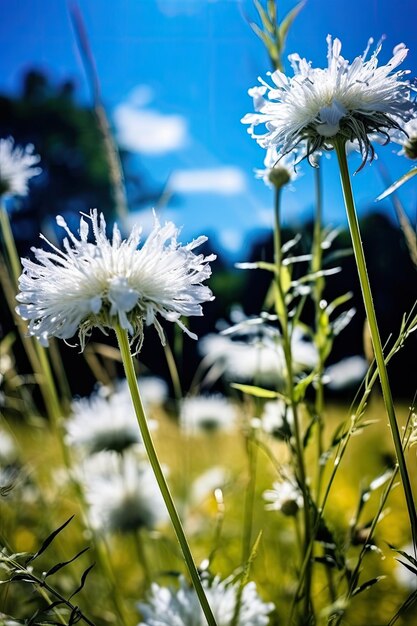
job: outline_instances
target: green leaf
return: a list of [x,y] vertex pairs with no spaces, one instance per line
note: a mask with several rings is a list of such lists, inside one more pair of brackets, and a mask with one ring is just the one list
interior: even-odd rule
[[44,541],[40,549],[26,561],[26,565],[37,558],[39,556],[45,551],[55,538],[73,519],[74,515],[72,515],[68,520],[57,529],[50,534]]
[[314,370],[297,383],[294,389],[294,399],[296,403],[297,403],[304,399],[307,388],[312,382],[316,376],[316,372]]
[[231,383],[231,387],[232,387],[248,395],[254,396],[260,398],[269,399],[284,398],[284,396],[278,392],[266,389],[256,386],[235,383]]
[[352,593],[352,597],[359,594],[364,591],[368,589],[386,577],[387,576],[378,576],[367,581],[355,589],[354,589]]
[[327,305],[326,309],[325,309],[327,314],[330,315],[335,311],[335,309],[349,301],[353,296],[353,292],[348,292],[336,298],[331,302]]
[[45,579],[50,576],[52,575],[67,565],[73,562],[74,561],[88,550],[89,550],[89,547],[86,547],[75,555],[74,557],[67,561],[59,563],[49,569],[43,577]]
[[277,18],[276,5],[275,0],[268,0],[267,5],[267,9],[270,19],[271,23],[276,24],[277,22]]
[[303,0],[297,4],[286,16],[280,25],[279,30],[281,49],[284,48],[289,29],[297,16],[303,8],[306,0]]
[[88,575],[95,565],[95,563],[94,563],[88,567],[83,573],[81,579],[79,587],[72,593],[68,600],[70,600],[82,590],[85,584]]
[[415,167],[401,177],[387,189],[381,194],[376,198],[376,202],[380,201],[388,196],[417,174],[417,167]]
[[266,30],[271,34],[273,34],[274,30],[274,26],[271,22],[267,13],[260,3],[259,0],[254,0],[254,3],[256,8],[258,12],[263,25]]
[[273,60],[276,60],[278,57],[277,51],[275,47],[274,43],[266,33],[255,23],[251,21],[250,25],[254,32],[261,40],[264,44],[269,54]]

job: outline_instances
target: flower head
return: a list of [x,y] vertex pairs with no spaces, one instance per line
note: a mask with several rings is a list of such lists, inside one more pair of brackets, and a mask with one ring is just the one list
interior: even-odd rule
[[33,154],[34,148],[33,144],[28,144],[25,148],[15,147],[13,138],[10,137],[6,139],[0,139],[0,195],[18,195],[23,196],[27,194],[28,190],[28,181],[33,177],[41,173],[41,168],[35,166],[40,160],[39,155]]
[[[181,576],[179,589],[162,587],[155,583],[152,584],[148,601],[139,603],[139,608],[143,617],[138,626],[205,626],[206,622],[194,591]],[[239,590],[239,583],[233,584],[230,579],[222,580],[217,576],[210,582],[206,579],[202,580],[204,589],[218,626],[232,626]],[[273,603],[264,603],[257,593],[255,583],[249,582],[243,588],[237,626],[267,626],[269,622],[269,614],[274,608]]]
[[[331,149],[336,136],[349,141],[357,140],[364,162],[374,154],[369,135],[374,132],[380,133],[389,141],[388,131],[398,128],[412,116],[413,106],[410,97],[410,84],[404,78],[406,71],[394,71],[404,60],[408,51],[401,43],[394,50],[391,60],[385,65],[378,66],[378,55],[381,49],[381,42],[368,59],[371,40],[362,56],[356,57],[351,64],[341,56],[341,41],[328,35],[327,39],[328,47],[328,68],[314,68],[296,53],[288,57],[295,75],[291,78],[277,70],[271,74],[272,86],[260,79],[262,86],[251,89],[248,93],[253,97],[255,113],[247,114],[242,121],[251,125],[248,130],[263,148],[275,147],[280,154],[287,154],[305,140],[307,157],[319,149]],[[254,127],[263,123],[268,131],[261,135],[255,135]]]
[[270,435],[279,439],[291,437],[291,430],[294,420],[293,412],[292,408],[287,406],[281,398],[273,401],[269,401],[265,403],[260,420],[260,425],[263,430]]
[[[199,347],[201,352],[210,364],[218,366],[221,372],[228,380],[243,382],[252,381],[258,384],[274,387],[285,379],[285,358],[281,336],[277,328],[265,322],[264,318],[244,318],[241,322],[229,328],[220,335],[210,334],[205,336],[200,342]],[[298,374],[305,370],[313,369],[317,365],[318,357],[316,348],[310,340],[306,338],[302,329],[297,326],[293,329],[292,340],[292,349],[294,373]]]
[[[184,247],[177,242],[178,230],[171,221],[162,226],[155,217],[154,229],[140,247],[140,228],[134,228],[128,239],[122,240],[118,226],[114,225],[112,239],[107,238],[105,217],[92,209],[87,219],[81,218],[79,240],[69,229],[64,219],[58,215],[57,222],[68,234],[63,243],[64,252],[48,242],[52,250],[32,248],[37,261],[22,259],[24,270],[19,282],[20,292],[17,297],[20,304],[16,309],[22,318],[29,321],[29,333],[39,339],[43,345],[48,345],[48,339],[53,336],[69,340],[78,330],[82,346],[93,326],[102,328],[113,327],[118,324],[141,343],[143,339],[143,326],[153,324],[164,342],[163,331],[157,315],[176,323],[192,337],[197,338],[180,321],[181,316],[202,315],[201,303],[214,299],[210,289],[202,284],[211,274],[209,262],[215,259],[215,255],[206,256],[194,254],[193,250],[207,240],[203,235]],[[88,242],[91,226],[94,242]]]
[[220,430],[229,430],[233,428],[236,422],[237,414],[236,407],[226,398],[220,394],[212,395],[205,395],[185,398],[182,402],[180,412],[180,421],[181,425],[186,432],[194,434],[198,432],[212,432]]
[[268,510],[272,510],[281,511],[284,515],[291,516],[295,515],[299,509],[303,507],[303,496],[293,477],[283,477],[282,482],[273,482],[273,490],[266,490],[263,495],[264,499],[269,503],[264,506]]
[[96,529],[105,532],[126,532],[142,528],[152,529],[167,520],[167,511],[152,471],[148,463],[141,461],[131,452],[125,453],[122,457],[111,452],[101,452],[85,462],[83,468],[83,480],[86,501],[89,507],[91,524]]
[[272,187],[281,188],[297,178],[297,173],[295,167],[296,154],[285,154],[281,158],[275,147],[269,147],[266,152],[264,163],[265,169],[255,169],[255,177],[262,179],[267,186]]
[[417,160],[417,117],[415,117],[403,124],[401,132],[396,129],[390,134],[391,140],[401,145],[402,147],[398,154],[402,156],[405,156],[412,160]]
[[72,403],[72,414],[65,424],[67,432],[67,442],[84,450],[90,455],[104,450],[113,450],[117,452],[121,452],[133,445],[141,442],[139,430],[130,396],[119,390],[111,394],[106,394],[106,389],[101,389],[89,397],[76,400]]

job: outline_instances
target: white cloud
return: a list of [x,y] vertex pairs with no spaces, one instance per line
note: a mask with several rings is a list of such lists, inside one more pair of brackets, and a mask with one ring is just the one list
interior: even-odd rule
[[225,195],[234,195],[244,192],[246,188],[246,180],[244,172],[238,167],[224,167],[180,170],[174,171],[170,178],[168,185],[172,192],[185,193],[205,193]]
[[217,234],[217,235],[222,246],[227,250],[231,252],[238,252],[242,249],[244,233],[240,230],[228,229],[220,229]]
[[151,206],[128,214],[125,224],[125,228],[129,231],[135,226],[141,227],[144,238],[151,232],[155,224],[155,216],[162,225],[167,221],[172,221],[177,224],[178,216],[174,210],[170,210],[166,208],[162,210],[154,210]]
[[186,144],[187,136],[187,121],[182,115],[164,114],[155,109],[143,108],[153,100],[153,93],[151,88],[145,85],[140,85],[132,93],[129,99],[116,107],[113,116],[116,128],[117,140],[122,147],[130,151],[148,155],[160,155],[181,149]]

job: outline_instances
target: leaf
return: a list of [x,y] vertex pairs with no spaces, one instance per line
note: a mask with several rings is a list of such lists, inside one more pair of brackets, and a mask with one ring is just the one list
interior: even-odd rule
[[277,51],[272,40],[270,38],[256,23],[251,22],[250,25],[254,31],[257,36],[261,39],[265,46],[269,54],[273,60],[276,60],[278,57]]
[[353,292],[348,292],[336,298],[330,303],[327,305],[326,309],[325,309],[328,315],[331,315],[335,310],[337,308],[341,305],[346,303],[348,301],[353,298]]
[[267,13],[260,3],[259,0],[254,0],[254,3],[256,8],[258,12],[264,28],[265,29],[271,34],[273,34],[274,30],[273,24],[271,22]]
[[304,397],[307,388],[312,382],[316,376],[316,372],[314,370],[297,383],[294,389],[294,399],[296,403],[300,402]]
[[413,591],[404,602],[400,607],[396,614],[393,617],[390,621],[388,625],[389,626],[393,626],[400,616],[407,611],[416,603],[417,599],[417,591]]
[[45,551],[55,538],[73,519],[74,515],[72,515],[68,520],[57,529],[50,534],[44,541],[40,549],[26,561],[26,565],[37,558],[39,556]]
[[387,577],[385,576],[380,576],[370,579],[358,587],[355,588],[352,593],[352,597],[359,594],[364,591],[368,589],[383,579]]
[[392,193],[417,174],[417,167],[415,167],[401,177],[384,191],[384,192],[377,197],[375,201],[378,202],[385,198]]
[[395,559],[415,575],[417,576],[417,570],[413,567],[400,559]]
[[289,29],[297,16],[303,8],[305,4],[306,0],[302,0],[289,12],[281,23],[279,28],[279,32],[280,40],[281,50],[284,48]]
[[231,383],[231,387],[241,391],[246,394],[260,398],[271,399],[282,398],[283,396],[278,392],[262,388],[257,386],[235,383]]
[[83,573],[81,579],[79,587],[74,591],[68,599],[69,600],[70,600],[83,589],[84,586],[88,575],[95,565],[95,563],[94,563],[88,567]]
[[67,561],[59,563],[50,568],[43,577],[45,579],[50,576],[52,575],[67,565],[71,563],[84,553],[89,550],[89,547],[86,547],[77,554],[74,557]]

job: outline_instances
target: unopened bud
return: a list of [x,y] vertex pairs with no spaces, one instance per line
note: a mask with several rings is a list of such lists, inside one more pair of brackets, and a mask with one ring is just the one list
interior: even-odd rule
[[269,181],[278,189],[283,187],[290,182],[291,178],[287,168],[278,166],[271,169],[268,175]]

